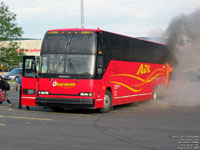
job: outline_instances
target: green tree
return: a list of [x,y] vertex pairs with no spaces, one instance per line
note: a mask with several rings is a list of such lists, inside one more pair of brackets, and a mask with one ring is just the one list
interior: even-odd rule
[[20,49],[20,45],[16,42],[13,41],[21,37],[23,33],[22,28],[17,26],[16,19],[16,14],[15,14],[9,10],[9,7],[7,6],[2,2],[0,4],[0,64],[6,65],[4,64],[6,64],[9,66],[15,66],[19,64],[19,62],[22,62],[23,53],[18,53],[16,50]]

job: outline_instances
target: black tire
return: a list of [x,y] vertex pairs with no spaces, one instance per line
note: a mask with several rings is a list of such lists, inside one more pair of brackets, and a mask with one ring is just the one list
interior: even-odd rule
[[49,107],[55,112],[62,112],[66,109],[65,108],[61,107]]
[[30,107],[28,106],[26,106],[26,110],[30,110]]
[[112,95],[110,91],[108,90],[106,90],[106,92],[104,96],[104,104],[103,108],[101,108],[100,107],[99,112],[103,113],[107,113],[107,112],[111,111],[112,107]]

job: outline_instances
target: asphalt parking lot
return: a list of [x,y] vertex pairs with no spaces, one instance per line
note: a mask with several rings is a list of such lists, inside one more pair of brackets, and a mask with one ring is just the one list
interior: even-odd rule
[[14,89],[14,84],[12,84],[12,90],[8,92],[8,96],[14,105],[9,108],[5,102],[0,108],[0,150],[33,150],[37,149],[44,150],[101,150],[166,150],[189,149],[199,149],[200,131],[200,105],[190,106],[171,104],[164,101],[152,101],[115,107],[114,110],[109,113],[102,114],[92,110],[66,110],[62,112],[55,112],[49,108],[38,107],[34,108],[32,107],[27,111],[25,107],[21,110],[17,109],[18,99],[18,94]]

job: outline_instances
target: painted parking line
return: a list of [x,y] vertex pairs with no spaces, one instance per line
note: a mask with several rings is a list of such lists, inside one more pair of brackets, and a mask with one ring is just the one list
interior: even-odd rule
[[15,119],[19,119],[32,120],[46,121],[53,121],[53,119],[42,118],[38,118],[26,117],[12,116],[4,116],[0,115],[0,118],[4,118]]
[[9,111],[18,111],[16,109],[6,108],[0,108],[0,110],[6,111],[4,110]]
[[42,112],[45,113],[53,114],[62,115],[67,115],[80,116],[89,117],[93,116],[89,114],[83,114],[79,113],[75,114],[77,113],[73,113],[63,112],[64,113],[60,112]]
[[6,124],[1,124],[0,122],[0,126],[6,126]]
[[[40,113],[49,113],[61,115],[61,114],[64,115],[62,114],[67,115],[81,116],[90,117],[93,115],[87,114],[78,114],[74,113],[62,112],[64,113],[60,112],[44,112],[40,111]],[[23,109],[21,110],[9,108],[3,107],[5,108],[0,108],[1,111],[19,111],[17,112],[21,111],[25,111]],[[26,111],[30,113],[31,112],[37,112],[34,110],[30,110]],[[1,119],[1,115],[0,117]]]

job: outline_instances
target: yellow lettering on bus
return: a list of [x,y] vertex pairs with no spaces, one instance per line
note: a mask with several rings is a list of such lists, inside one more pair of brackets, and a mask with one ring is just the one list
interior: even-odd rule
[[138,70],[136,75],[142,75],[148,73],[150,73],[151,72],[150,67],[150,65],[144,64],[146,65],[142,64],[141,64]]

